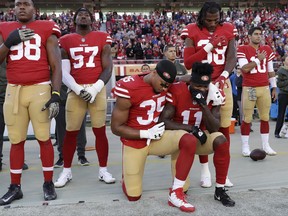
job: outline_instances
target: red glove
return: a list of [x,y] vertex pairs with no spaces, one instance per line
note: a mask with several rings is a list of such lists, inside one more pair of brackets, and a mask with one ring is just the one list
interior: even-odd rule
[[224,35],[220,36],[216,35],[213,35],[209,42],[213,45],[214,48],[219,47],[225,45],[227,45],[227,39]]
[[220,89],[219,90],[219,91],[221,95],[223,98],[222,104],[220,105],[224,105],[226,101],[226,96],[224,92],[224,90]]
[[219,90],[223,90],[224,88],[224,87],[226,80],[229,76],[229,72],[225,71],[223,71],[221,75],[216,79],[214,83],[219,89]]

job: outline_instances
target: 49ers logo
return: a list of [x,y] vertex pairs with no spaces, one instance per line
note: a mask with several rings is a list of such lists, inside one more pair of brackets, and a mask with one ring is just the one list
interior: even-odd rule
[[168,79],[172,78],[171,77],[169,73],[165,72],[163,72],[163,76]]

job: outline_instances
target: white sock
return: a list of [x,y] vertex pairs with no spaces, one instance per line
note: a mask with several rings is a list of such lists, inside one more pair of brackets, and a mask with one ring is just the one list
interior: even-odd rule
[[263,147],[268,145],[269,147],[269,134],[261,134],[261,138]]
[[249,147],[249,135],[241,135],[242,145],[242,147]]
[[216,182],[216,187],[219,188],[224,188],[224,184],[220,184]]
[[71,168],[65,168],[64,166],[63,171],[63,173],[66,173],[71,172]]
[[107,172],[107,167],[99,167],[99,172]]
[[173,183],[172,190],[175,190],[179,188],[183,188],[183,187],[185,183],[185,181],[180,180],[175,177]]
[[209,169],[208,162],[206,163],[202,163],[201,166],[201,177],[211,176]]

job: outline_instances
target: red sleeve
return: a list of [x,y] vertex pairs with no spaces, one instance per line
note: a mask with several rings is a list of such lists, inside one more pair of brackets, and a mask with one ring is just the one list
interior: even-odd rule
[[207,57],[207,53],[204,49],[204,47],[202,48],[197,52],[195,51],[195,47],[185,47],[184,50],[184,63],[185,67],[189,70],[191,69],[193,64],[196,62],[200,62]]

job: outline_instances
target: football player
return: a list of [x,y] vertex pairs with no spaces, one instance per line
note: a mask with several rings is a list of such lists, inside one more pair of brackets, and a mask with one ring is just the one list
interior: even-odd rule
[[259,113],[261,122],[260,125],[260,130],[263,150],[269,155],[276,155],[276,152],[269,146],[269,115],[271,103],[271,95],[269,86],[269,82],[272,89],[272,99],[276,101],[276,82],[275,73],[273,67],[273,60],[275,56],[271,48],[267,45],[261,45],[262,39],[262,29],[259,27],[252,27],[248,32],[248,36],[250,41],[249,45],[238,46],[237,55],[239,66],[241,68],[243,79],[242,103],[243,115],[243,120],[241,125],[242,155],[249,158],[250,154],[249,142],[250,126],[255,105],[257,106]]
[[112,113],[111,129],[114,134],[121,137],[123,145],[123,171],[122,188],[129,201],[136,201],[140,199],[142,194],[142,182],[146,159],[148,155],[171,155],[172,164],[174,160],[176,170],[172,188],[170,189],[168,201],[169,205],[178,207],[185,212],[191,212],[195,211],[195,207],[186,200],[183,188],[193,162],[195,153],[197,140],[193,135],[183,130],[165,131],[165,127],[164,122],[158,122],[159,116],[163,109],[166,102],[166,94],[169,87],[176,77],[177,71],[175,66],[171,61],[163,60],[156,65],[156,69],[147,74],[136,75],[123,78],[117,82],[114,91],[116,98],[116,103]]
[[92,31],[93,16],[89,10],[85,8],[79,8],[74,15],[74,22],[76,26],[76,32],[72,34],[68,34],[60,38],[60,42],[62,57],[63,83],[71,90],[67,97],[66,108],[66,133],[64,138],[63,149],[64,168],[59,177],[55,183],[55,187],[64,187],[72,178],[71,165],[76,148],[77,138],[79,131],[87,110],[89,111],[91,119],[92,129],[96,139],[95,144],[96,152],[98,156],[99,166],[99,180],[108,184],[115,183],[115,179],[107,170],[107,165],[109,148],[106,133],[106,113],[107,103],[105,86],[111,77],[113,64],[111,57],[111,37],[106,33],[102,32]]
[[166,130],[184,130],[194,135],[198,139],[196,149],[196,154],[201,155],[206,155],[214,152],[214,156],[213,160],[216,173],[216,185],[214,199],[222,202],[223,205],[231,207],[235,205],[235,202],[227,195],[224,187],[226,182],[226,178],[230,162],[229,143],[222,133],[218,132],[220,124],[220,108],[224,100],[216,86],[211,83],[211,76],[213,69],[211,65],[207,63],[194,62],[192,69],[193,71],[189,87],[185,82],[173,83],[169,89],[166,98],[167,102],[159,120],[164,122]]
[[[31,120],[35,136],[40,146],[40,153],[44,178],[43,190],[45,200],[53,200],[57,197],[52,180],[53,176],[53,170],[54,152],[50,137],[50,119],[57,116],[59,110],[60,92],[62,76],[61,70],[60,51],[58,44],[58,38],[60,34],[59,28],[54,22],[34,20],[35,14],[34,1],[30,0],[15,0],[15,12],[18,22],[8,22],[0,23],[0,64],[6,59],[7,63],[7,78],[8,82],[7,87],[4,105],[4,116],[8,131],[8,136],[11,143],[10,156],[10,163],[11,183],[8,191],[0,200],[0,205],[6,205],[17,199],[21,199],[23,195],[21,188],[21,179],[22,169],[24,162],[24,145],[27,135],[28,124]],[[50,78],[50,68],[52,71],[52,82]]]
[[[233,70],[237,61],[236,56],[235,37],[237,33],[237,29],[230,23],[225,23],[223,20],[223,13],[219,4],[212,2],[206,2],[201,9],[197,19],[197,23],[187,25],[183,30],[180,37],[185,40],[184,57],[184,63],[187,69],[191,69],[194,62],[210,63],[213,67],[212,81],[219,88],[221,93],[226,96],[226,101],[225,105],[221,106],[220,115],[221,113],[221,119],[219,132],[223,133],[230,146],[230,140],[229,127],[231,123],[231,119],[233,108],[233,100],[230,80],[228,79],[229,75]],[[201,156],[200,161],[202,165],[201,176],[201,183],[202,187],[211,187],[211,177],[208,165],[208,156]],[[232,187],[233,185],[227,177],[226,186]]]

